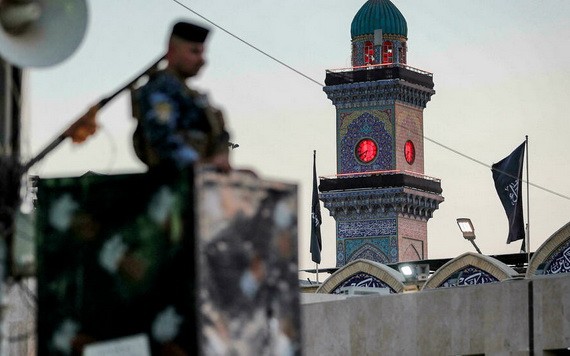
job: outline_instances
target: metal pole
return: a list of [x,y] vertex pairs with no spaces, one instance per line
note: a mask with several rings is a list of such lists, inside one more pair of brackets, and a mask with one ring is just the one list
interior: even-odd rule
[[474,241],[474,239],[470,239],[470,241],[473,245],[478,253],[481,254],[482,254],[481,250],[478,247]]
[[526,246],[527,254],[527,267],[530,262],[530,214],[529,191],[529,162],[528,139],[528,135],[525,135],[526,155],[526,183],[527,187],[526,190],[527,200],[527,234],[526,232],[527,240],[527,248]]
[[[148,73],[152,72],[158,68],[158,66],[163,59],[165,59],[165,54],[157,60],[149,67],[145,71],[141,73],[110,95],[102,99],[98,103],[98,109],[102,108],[111,101],[119,94],[123,91],[129,88],[133,85],[142,77]],[[28,170],[35,164],[42,159],[49,153],[52,151],[68,137],[65,132],[58,136],[42,150],[39,154],[34,157],[24,165],[24,171]]]
[[12,152],[10,144],[11,142],[12,107],[12,67],[8,62],[0,61],[2,64],[2,70],[3,88],[4,94],[0,96],[2,101],[1,107],[3,108],[3,121],[0,130],[1,135],[0,139],[1,149],[1,153],[5,156],[10,156]]
[[318,263],[316,263],[316,281],[318,285],[319,282],[319,276]]

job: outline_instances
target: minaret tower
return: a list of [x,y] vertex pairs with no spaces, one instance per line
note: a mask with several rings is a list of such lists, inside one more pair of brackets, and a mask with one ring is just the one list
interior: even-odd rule
[[390,0],[368,0],[354,17],[351,28],[352,46],[352,68],[327,71],[324,90],[336,109],[337,176],[320,179],[320,198],[336,221],[337,266],[341,267],[351,261],[362,258],[384,263],[427,259],[427,222],[443,200],[440,180],[424,176],[423,110],[435,91],[432,74],[407,65],[407,26],[405,18]]

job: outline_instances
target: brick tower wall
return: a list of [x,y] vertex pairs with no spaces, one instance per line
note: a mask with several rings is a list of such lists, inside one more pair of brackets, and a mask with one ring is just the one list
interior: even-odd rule
[[400,262],[406,261],[410,261],[428,258],[427,253],[428,249],[427,242],[427,221],[405,217],[400,217],[398,221],[398,253]]
[[[423,123],[423,109],[399,102],[395,104],[396,137],[395,142],[396,166],[396,170],[405,170],[423,174],[424,170]],[[404,152],[404,145],[407,140],[411,140],[415,146],[416,156],[415,160],[412,165],[408,164],[405,159]]]

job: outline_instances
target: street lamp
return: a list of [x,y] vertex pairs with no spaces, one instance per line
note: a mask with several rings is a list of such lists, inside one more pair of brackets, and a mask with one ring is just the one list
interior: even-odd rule
[[479,254],[483,254],[475,243],[475,237],[474,228],[473,224],[469,218],[457,218],[457,223],[462,233],[464,238],[468,240],[472,243],[476,250]]
[[414,269],[409,265],[404,265],[399,267],[401,273],[407,278],[411,277],[414,273]]
[[406,280],[410,282],[425,281],[429,278],[430,270],[429,264],[423,263],[424,264],[416,263],[406,263],[398,266],[399,271],[401,272]]

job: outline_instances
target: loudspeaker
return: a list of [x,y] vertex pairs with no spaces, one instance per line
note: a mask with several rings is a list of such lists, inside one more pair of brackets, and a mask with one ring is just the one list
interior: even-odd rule
[[85,0],[6,0],[0,3],[0,56],[14,65],[20,67],[44,67],[54,65],[64,60],[74,52],[81,42],[86,32],[88,17],[88,10]]

